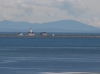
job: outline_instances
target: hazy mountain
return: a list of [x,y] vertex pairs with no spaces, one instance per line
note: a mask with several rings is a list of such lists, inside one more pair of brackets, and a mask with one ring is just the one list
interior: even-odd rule
[[37,31],[38,32],[42,31],[53,32],[99,32],[100,30],[100,28],[94,27],[80,22],[72,20],[64,20],[52,22],[44,23],[41,24],[37,23],[22,22],[16,22],[10,21],[4,20],[6,21],[1,21],[0,24],[0,29],[1,33],[3,31],[14,31],[12,32],[17,31],[23,31],[27,32],[29,29],[30,28],[34,29],[32,30],[36,32]]

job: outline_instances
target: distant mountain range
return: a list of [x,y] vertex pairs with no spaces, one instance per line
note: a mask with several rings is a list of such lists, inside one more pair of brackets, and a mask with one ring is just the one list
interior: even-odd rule
[[52,22],[44,23],[41,24],[37,23],[22,22],[16,22],[4,20],[5,21],[1,21],[0,24],[0,32],[22,32],[20,31],[25,32],[29,31],[30,28],[34,29],[32,30],[36,32],[42,32],[40,31],[45,32],[43,31],[50,32],[79,32],[77,33],[86,32],[84,33],[89,32],[99,32],[100,34],[100,28],[99,28],[85,24],[77,21],[71,20],[64,20]]

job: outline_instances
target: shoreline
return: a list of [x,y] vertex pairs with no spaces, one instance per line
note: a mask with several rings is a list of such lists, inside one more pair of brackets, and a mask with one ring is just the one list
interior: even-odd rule
[[28,36],[30,35],[25,34],[22,36],[17,35],[19,34],[0,34],[0,37],[27,37],[40,38],[52,38],[50,37],[55,38],[62,38],[60,37],[65,38],[72,37],[72,38],[76,37],[74,38],[100,38],[100,35],[67,35],[59,34],[55,34],[53,37],[52,34],[45,35],[41,35],[37,34],[33,36]]

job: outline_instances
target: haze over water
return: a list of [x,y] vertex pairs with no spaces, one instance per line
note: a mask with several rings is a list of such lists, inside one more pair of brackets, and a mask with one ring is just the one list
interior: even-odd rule
[[[4,37],[0,37],[0,74],[35,74],[39,73],[40,74],[72,74],[73,71],[74,72],[89,72],[85,74],[94,73],[92,74],[97,73],[99,74],[100,70],[100,38],[32,38],[26,37],[28,38],[22,37]],[[70,72],[72,72],[71,73],[67,73]],[[75,73],[77,74],[79,73]]]

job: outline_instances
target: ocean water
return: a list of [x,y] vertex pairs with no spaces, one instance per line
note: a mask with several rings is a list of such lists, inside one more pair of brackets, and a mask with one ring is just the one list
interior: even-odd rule
[[100,38],[40,38],[20,37],[0,37],[0,74],[100,74]]

